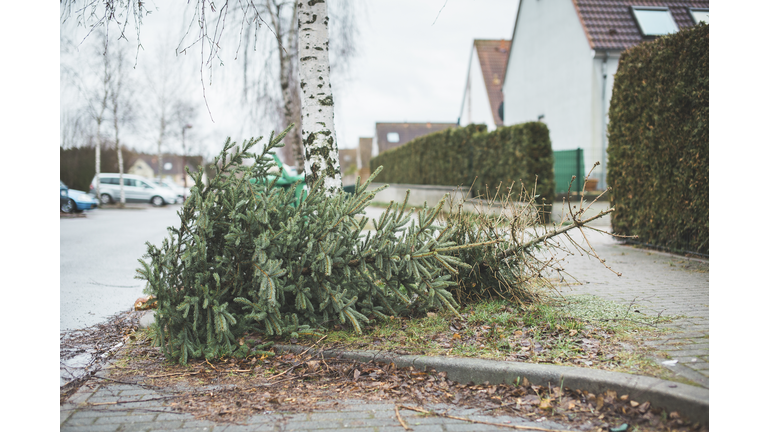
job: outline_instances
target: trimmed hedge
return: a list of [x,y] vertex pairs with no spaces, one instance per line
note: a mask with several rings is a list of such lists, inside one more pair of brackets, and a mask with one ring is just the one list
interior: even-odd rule
[[[95,147],[89,146],[75,147],[67,149],[60,148],[60,180],[64,182],[69,188],[89,192],[90,185],[95,173]],[[116,149],[112,146],[102,146],[101,155],[101,172],[118,172],[118,161]],[[129,167],[127,161],[134,162],[137,154],[129,149],[123,148],[124,168],[126,172]]]
[[372,173],[380,166],[384,167],[377,178],[377,182],[403,184],[420,184],[454,186],[469,186],[474,182],[473,195],[485,195],[487,186],[489,194],[494,194],[500,183],[502,187],[519,186],[521,181],[531,193],[536,181],[536,194],[540,196],[537,202],[554,203],[553,155],[547,126],[539,121],[499,128],[489,134],[485,125],[470,125],[438,132],[417,138],[401,146],[383,153],[372,159],[370,165]]
[[612,219],[613,232],[623,235],[638,235],[641,242],[680,252],[709,253],[709,69],[709,25],[701,24],[672,35],[639,45],[622,54],[615,78],[609,114],[608,183],[612,188],[611,203],[616,209]]
[[383,153],[371,159],[370,163],[371,173],[375,171],[380,165],[384,167],[377,177],[376,182],[402,184],[424,184],[458,186],[469,186],[474,178],[468,175],[471,170],[472,158],[466,156],[472,154],[470,142],[474,133],[486,133],[487,129],[485,125],[470,125],[465,127],[448,129],[419,137],[401,146]]
[[[91,182],[95,174],[95,146],[84,146],[65,149],[60,147],[60,178],[69,188],[89,192]],[[101,156],[101,173],[115,173],[119,172],[117,152],[113,145],[102,145]],[[140,157],[148,160],[155,156],[137,152],[129,148],[122,148],[125,174]],[[193,166],[199,166],[203,159],[199,156],[188,156],[188,165]],[[212,172],[211,168],[206,168],[206,172],[209,176]]]

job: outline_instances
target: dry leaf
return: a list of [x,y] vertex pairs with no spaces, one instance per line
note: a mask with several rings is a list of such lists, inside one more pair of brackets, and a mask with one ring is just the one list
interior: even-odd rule
[[630,401],[630,404],[633,408],[638,406],[639,404],[638,402],[634,401]]
[[647,401],[638,407],[638,409],[641,413],[645,413],[649,409],[650,405],[651,404]]
[[318,370],[320,361],[314,360],[313,361],[307,362],[307,368],[309,372],[313,373]]
[[551,400],[548,398],[543,398],[540,403],[539,408],[544,409],[551,408]]
[[357,381],[361,373],[358,369],[355,369],[354,372],[354,376],[353,381]]

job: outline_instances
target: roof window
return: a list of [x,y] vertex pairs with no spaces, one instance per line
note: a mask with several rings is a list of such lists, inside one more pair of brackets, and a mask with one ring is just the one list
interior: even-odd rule
[[391,132],[387,133],[387,141],[390,143],[398,143],[400,140],[399,133],[395,132]]
[[641,31],[644,36],[659,36],[677,32],[678,28],[668,8],[636,7],[632,7],[632,11]]
[[694,23],[698,24],[702,22],[709,24],[709,10],[707,9],[693,8],[689,8],[689,11]]

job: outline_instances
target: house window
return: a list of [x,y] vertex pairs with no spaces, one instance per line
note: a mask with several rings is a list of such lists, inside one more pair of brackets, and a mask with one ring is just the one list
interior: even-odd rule
[[400,140],[399,133],[395,132],[390,132],[388,133],[387,134],[387,141],[390,143],[396,143],[400,142]]
[[703,22],[709,24],[709,10],[705,9],[689,8],[690,14],[693,20],[697,24]]
[[644,36],[659,36],[677,32],[678,28],[668,8],[633,7],[632,11],[635,18],[641,31]]

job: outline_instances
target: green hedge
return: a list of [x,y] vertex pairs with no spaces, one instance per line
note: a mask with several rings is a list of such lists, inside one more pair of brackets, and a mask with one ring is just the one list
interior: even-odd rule
[[[95,146],[83,146],[66,149],[60,147],[60,178],[69,188],[89,192],[90,185],[95,173]],[[101,156],[101,173],[115,173],[119,172],[117,152],[113,145],[102,145]],[[154,155],[137,152],[125,146],[122,150],[125,174],[138,159],[142,158],[146,161],[150,160]],[[203,159],[199,156],[188,156],[188,165],[193,166],[199,166]],[[207,166],[206,172],[209,176],[213,171]]]
[[371,172],[375,171],[380,165],[384,167],[381,172],[376,178],[377,182],[403,184],[425,184],[459,186],[469,186],[474,178],[469,176],[472,160],[466,156],[471,154],[470,141],[474,133],[484,133],[488,130],[485,125],[470,125],[466,127],[448,129],[419,137],[403,145],[372,158],[370,162]]
[[[60,180],[64,182],[69,188],[88,192],[90,187],[91,182],[95,174],[95,147],[86,146],[82,147],[75,147],[67,149],[60,148]],[[118,164],[117,151],[112,147],[102,147],[101,156],[101,172],[118,172]],[[134,161],[136,158],[136,154],[130,150],[124,148],[123,153],[124,161]],[[123,166],[127,172],[129,165]]]
[[474,125],[442,131],[417,138],[404,145],[383,153],[372,159],[370,165],[372,173],[380,166],[384,167],[377,178],[377,182],[403,184],[420,184],[454,186],[470,186],[474,181],[473,194],[485,194],[486,188],[493,194],[497,186],[508,187],[515,181],[515,188],[522,182],[529,191],[533,191],[534,182],[537,182],[536,194],[540,196],[538,202],[552,203],[554,199],[553,155],[547,126],[540,122],[531,122],[512,126],[499,128],[489,133],[484,125]]
[[702,24],[635,47],[622,54],[615,80],[609,114],[608,183],[612,188],[611,203],[616,209],[612,219],[613,231],[618,234],[640,236],[638,241],[681,252],[687,251],[709,254],[709,91],[709,25]]

